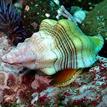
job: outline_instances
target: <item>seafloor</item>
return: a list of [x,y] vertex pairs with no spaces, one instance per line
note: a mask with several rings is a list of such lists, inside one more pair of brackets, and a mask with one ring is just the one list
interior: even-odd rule
[[[22,72],[21,74],[17,75],[13,73],[2,71],[0,65],[0,102],[1,106],[0,107],[107,107],[107,53],[107,45],[106,47],[107,41],[107,12],[106,14],[107,6],[107,0],[73,0],[75,1],[67,0],[58,0],[60,1],[60,5],[53,4],[55,0],[16,0],[18,1],[13,0],[13,5],[19,4],[22,3],[22,7],[18,7],[19,11],[22,11],[23,21],[23,23],[27,31],[28,35],[31,35],[38,30],[39,25],[42,20],[48,17],[47,15],[48,13],[49,17],[55,19],[57,9],[62,5],[64,5],[67,10],[70,11],[71,6],[78,6],[82,8],[88,12],[87,16],[83,23],[79,25],[84,32],[90,35],[96,34],[97,32],[101,31],[100,33],[104,35],[105,41],[103,49],[102,49],[99,54],[103,57],[101,59],[96,62],[93,66],[89,68],[84,70],[72,83],[66,86],[62,87],[58,87],[52,84],[50,84],[53,78],[50,76],[42,75],[39,73],[37,73],[41,71],[31,70],[27,70],[30,72],[22,74],[24,73]],[[8,45],[6,34],[0,33],[0,57],[8,51],[12,46]],[[103,20],[101,16],[101,20],[100,21],[96,21],[96,19],[98,15],[103,16]],[[99,14],[95,14],[98,10]],[[102,28],[106,30],[104,30],[100,29],[98,28]],[[100,22],[103,21],[104,25]],[[2,63],[2,60],[0,60],[0,63]],[[28,68],[23,69],[26,71],[27,69]],[[99,2],[104,1],[101,3]],[[85,27],[83,26],[86,25]]]

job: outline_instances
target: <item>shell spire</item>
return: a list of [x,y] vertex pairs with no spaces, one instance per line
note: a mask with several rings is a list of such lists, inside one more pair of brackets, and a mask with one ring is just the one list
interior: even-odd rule
[[22,24],[21,13],[17,11],[16,7],[12,4],[12,0],[0,0],[0,32],[2,32],[6,33],[6,34],[10,40],[11,40],[14,45],[17,45],[17,43],[22,42],[24,41],[27,36],[27,35],[24,28]]
[[22,43],[18,44],[18,46],[14,49],[13,49],[7,54],[2,57],[2,60],[7,63],[15,65],[21,64],[22,66],[35,69],[39,69],[45,73],[49,75],[55,74],[58,71],[71,68],[74,69],[90,67],[97,59],[97,55],[103,46],[104,42],[102,36],[98,35],[94,36],[89,36],[85,35],[77,25],[72,21],[64,19],[57,21],[49,19],[44,19],[46,20],[43,20],[40,26],[40,30],[32,35],[33,36],[27,39]]

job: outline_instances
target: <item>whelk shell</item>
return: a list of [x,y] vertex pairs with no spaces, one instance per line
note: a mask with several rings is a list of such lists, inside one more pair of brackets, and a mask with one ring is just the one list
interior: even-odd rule
[[17,47],[13,49],[7,54],[2,57],[2,60],[7,63],[15,65],[19,64],[21,66],[27,67],[33,69],[39,69],[45,73],[49,75],[55,74],[58,71],[71,68],[75,69],[82,68],[90,67],[97,59],[97,57],[96,56],[103,46],[104,42],[102,36],[98,34],[99,35],[93,36],[89,36],[85,35],[77,25],[72,21],[65,19],[64,19],[57,21],[50,19],[46,19],[42,21],[39,31],[33,34],[31,38],[26,39],[23,43],[19,43]]

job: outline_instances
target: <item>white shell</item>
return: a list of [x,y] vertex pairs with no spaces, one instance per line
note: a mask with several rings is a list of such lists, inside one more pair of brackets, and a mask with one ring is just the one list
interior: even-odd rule
[[74,22],[70,21],[65,19],[57,21],[49,19],[45,19],[47,20],[43,20],[40,27],[40,30],[32,35],[32,37],[25,40],[25,42],[18,44],[18,46],[14,49],[13,49],[7,54],[2,57],[2,60],[7,63],[12,64],[18,65],[19,64],[25,67],[27,67],[33,69],[39,69],[45,73],[49,75],[55,74],[58,71],[68,68],[83,68],[90,67],[97,59],[96,57],[98,53],[101,49],[104,43],[103,39],[100,35],[92,36],[88,36],[84,34]]

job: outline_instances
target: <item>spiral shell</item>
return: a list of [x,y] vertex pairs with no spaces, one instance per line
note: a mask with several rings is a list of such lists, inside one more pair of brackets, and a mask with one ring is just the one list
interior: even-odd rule
[[73,68],[74,69],[90,67],[97,59],[96,56],[103,46],[104,42],[102,36],[98,35],[94,36],[89,36],[85,35],[75,23],[69,20],[64,19],[57,21],[49,19],[44,19],[46,20],[43,20],[40,26],[40,30],[32,35],[32,37],[25,40],[25,42],[18,44],[18,46],[14,49],[13,49],[7,54],[3,56],[2,60],[7,63],[14,64],[21,64],[24,66],[29,67],[27,68],[39,69],[45,73],[49,75],[55,74],[58,71],[65,69]]

